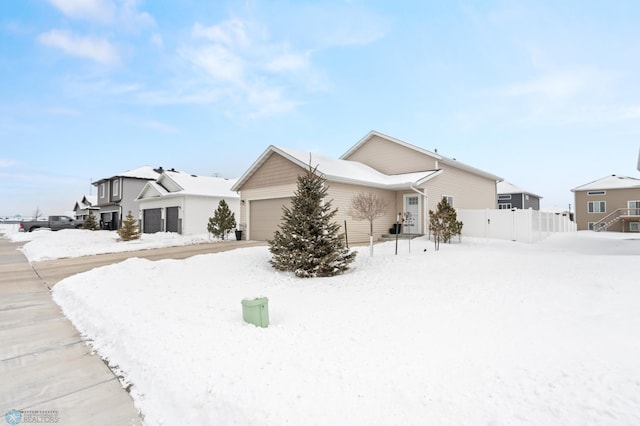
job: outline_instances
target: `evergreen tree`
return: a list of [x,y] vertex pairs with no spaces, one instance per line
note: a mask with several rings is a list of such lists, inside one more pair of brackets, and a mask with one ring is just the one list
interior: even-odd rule
[[133,216],[131,211],[129,211],[121,227],[117,231],[118,235],[120,236],[120,240],[124,241],[128,241],[132,240],[139,239],[141,235],[140,231],[138,227],[137,220]]
[[338,209],[331,210],[331,201],[323,202],[327,192],[326,180],[316,173],[316,168],[309,167],[305,174],[299,176],[297,180],[297,189],[291,200],[291,208],[283,207],[283,217],[279,229],[275,232],[273,240],[269,241],[269,249],[273,256],[270,262],[275,269],[293,272],[299,277],[323,277],[337,275],[347,270],[349,264],[355,259],[356,253],[345,248],[342,238],[338,233],[339,225],[332,221]]
[[210,218],[207,227],[208,232],[216,237],[219,237],[224,240],[226,235],[234,228],[236,227],[236,222],[234,213],[230,210],[228,205],[225,200],[220,200],[217,208],[214,213],[214,216]]
[[445,242],[450,242],[452,236],[456,235],[460,236],[462,230],[463,224],[462,222],[457,220],[457,214],[454,208],[448,203],[446,198],[444,196],[441,201],[438,203],[436,211],[429,210],[430,231],[434,237],[435,250],[439,250],[439,244],[441,240]]
[[100,228],[99,224],[96,217],[93,213],[94,212],[90,211],[88,216],[84,220],[82,228],[84,229],[93,230],[99,230]]

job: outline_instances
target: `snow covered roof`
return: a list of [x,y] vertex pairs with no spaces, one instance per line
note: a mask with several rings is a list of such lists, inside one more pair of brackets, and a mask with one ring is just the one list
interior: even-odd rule
[[97,210],[100,208],[94,205],[97,203],[97,196],[93,195],[84,195],[81,201],[75,203],[73,211],[75,212],[81,209],[92,209]]
[[275,146],[271,145],[238,180],[231,189],[237,191],[248,180],[258,167],[266,161],[272,153],[277,153],[303,168],[308,168],[310,163],[312,167],[317,167],[317,171],[330,181],[361,185],[365,186],[392,189],[408,188],[414,185],[418,185],[440,174],[442,170],[434,170],[394,175],[386,175],[364,164],[359,162],[328,157],[309,152]]
[[453,158],[449,158],[428,150],[419,147],[380,132],[372,130],[359,141],[344,154],[339,158],[344,159],[349,157],[349,156],[372,138],[377,136],[397,144],[433,158],[446,165],[470,172],[496,181],[502,181],[502,178],[492,174],[460,162]]
[[107,178],[103,178],[98,180],[92,183],[95,185],[103,181],[108,180],[115,178],[121,177],[137,179],[155,180],[161,175],[157,170],[150,166],[143,166],[138,168],[121,173]]
[[612,175],[604,177],[595,181],[579,186],[570,190],[573,192],[577,191],[592,190],[619,189],[640,188],[640,179],[626,176],[618,176],[612,173]]
[[190,195],[216,197],[231,199],[240,197],[237,193],[230,189],[236,183],[236,179],[228,179],[217,177],[199,176],[177,171],[164,171],[157,180],[148,182],[141,191],[136,200],[148,198],[169,196],[176,195]]
[[497,183],[497,194],[527,194],[539,198],[543,198],[543,197],[525,190],[520,188],[513,184],[509,182],[505,181],[501,181]]

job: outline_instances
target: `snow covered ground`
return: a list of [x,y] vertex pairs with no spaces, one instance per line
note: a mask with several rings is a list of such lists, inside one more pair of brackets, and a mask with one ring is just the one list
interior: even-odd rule
[[[118,241],[119,237],[115,231],[95,231],[71,229],[58,231],[42,230],[31,232],[19,232],[18,224],[12,225],[0,224],[0,236],[4,234],[8,238],[15,242],[26,242],[22,249],[29,261],[39,261],[99,254],[134,251],[138,250],[195,244],[214,241],[207,233],[196,235],[185,236],[173,233],[142,234],[141,239],[129,241]],[[229,238],[235,240],[235,233],[230,233]]]
[[[640,425],[640,235],[582,232],[556,235],[536,244],[466,238],[434,252],[432,243],[424,239],[400,242],[397,257],[394,242],[376,245],[374,258],[363,248],[349,273],[334,278],[300,279],[269,267],[267,247],[247,248],[177,260],[153,261],[135,258],[71,277],[54,286],[53,297],[80,331],[92,341],[95,349],[125,376],[136,404],[149,425],[188,424],[324,425],[403,424],[472,425]],[[271,325],[264,330],[242,322],[241,301],[244,297],[268,296]]]

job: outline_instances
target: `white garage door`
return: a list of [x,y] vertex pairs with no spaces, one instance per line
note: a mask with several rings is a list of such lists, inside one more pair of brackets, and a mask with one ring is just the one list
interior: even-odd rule
[[260,241],[272,240],[274,234],[282,220],[283,213],[282,206],[290,207],[290,198],[277,198],[279,199],[256,200],[250,202],[250,232],[249,239]]

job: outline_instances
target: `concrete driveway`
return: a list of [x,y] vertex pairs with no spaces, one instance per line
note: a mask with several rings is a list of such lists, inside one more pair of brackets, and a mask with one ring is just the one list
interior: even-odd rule
[[140,425],[141,420],[130,396],[122,387],[118,379],[99,357],[91,352],[90,348],[51,298],[50,288],[65,277],[133,257],[143,257],[154,260],[172,258],[177,259],[245,246],[265,244],[245,241],[203,244],[198,245],[40,262],[30,265],[22,253],[16,250],[22,245],[0,238],[0,416],[22,417],[21,423],[35,422],[68,425]]

